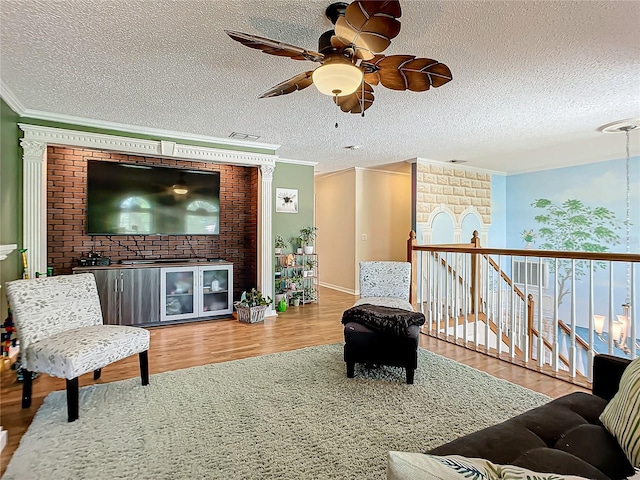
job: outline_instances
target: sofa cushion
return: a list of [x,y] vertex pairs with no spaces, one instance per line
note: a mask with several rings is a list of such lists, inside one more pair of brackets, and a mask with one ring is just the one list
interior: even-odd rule
[[575,475],[596,480],[609,480],[613,478],[624,478],[622,477],[610,477],[580,458],[566,452],[549,448],[539,448],[525,452],[518,458],[514,459],[513,464],[530,470],[551,472],[563,475]]
[[601,425],[585,424],[576,427],[565,434],[555,443],[554,448],[571,454],[585,461],[602,472],[606,472],[610,478],[623,478],[633,474],[633,468],[625,456],[624,452],[617,443],[615,438]]
[[436,456],[417,453],[391,451],[388,456],[387,480],[501,480],[531,478],[539,480],[580,480],[584,477],[572,476],[562,476],[546,473],[539,473],[515,465],[497,465],[487,460],[478,458],[467,458],[459,455],[443,456]]
[[600,419],[609,432],[615,437],[633,466],[640,467],[640,357],[632,362],[625,370],[620,380],[619,390],[604,410]]
[[[574,468],[559,473],[584,476],[584,470],[580,467],[591,463],[589,458],[574,455],[577,451],[564,451],[555,449],[566,435],[577,427],[593,425],[602,426],[598,418],[608,403],[605,399],[582,392],[577,392],[554,400],[545,405],[528,411],[504,422],[457,439],[428,452],[437,455],[447,455],[458,454],[468,457],[485,458],[497,464],[515,464],[537,471],[545,471],[550,463],[531,463],[539,459],[544,460],[545,454],[549,457],[559,456],[565,464],[570,465]],[[629,475],[634,472],[630,465],[616,466],[613,470],[609,470],[607,465],[601,464],[604,469],[597,478],[616,478],[615,473],[619,468],[630,469]],[[610,449],[615,458],[620,455],[620,448],[609,440],[604,444],[594,444],[591,448]],[[603,455],[610,454],[604,449]],[[598,469],[591,467],[598,473]]]

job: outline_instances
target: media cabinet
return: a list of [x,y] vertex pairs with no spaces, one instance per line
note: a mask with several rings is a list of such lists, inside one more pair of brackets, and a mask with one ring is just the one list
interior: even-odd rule
[[137,260],[106,266],[75,267],[73,273],[91,272],[95,276],[105,324],[145,326],[159,325],[174,322],[196,321],[208,318],[231,316],[233,309],[233,264],[222,260],[209,261],[205,259],[169,260],[158,261]]

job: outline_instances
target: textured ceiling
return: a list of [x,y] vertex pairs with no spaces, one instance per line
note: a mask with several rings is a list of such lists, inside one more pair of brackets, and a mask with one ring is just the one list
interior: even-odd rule
[[[442,87],[421,93],[392,91],[380,86],[374,87],[376,100],[364,117],[338,112],[331,100],[312,87],[276,98],[258,99],[260,93],[298,73],[315,68],[317,64],[267,55],[240,45],[226,36],[224,29],[243,31],[316,50],[319,35],[332,27],[323,12],[329,1],[304,0],[266,1],[208,0],[204,1],[142,0],[1,0],[0,78],[25,109],[224,138],[234,131],[261,136],[258,141],[282,145],[277,153],[284,158],[317,162],[319,172],[392,163],[416,157],[445,161],[452,159],[466,160],[468,165],[512,173],[624,157],[624,135],[599,133],[598,127],[611,122],[640,117],[640,1],[403,1],[402,30],[384,54],[409,54],[437,59],[450,67],[454,79]],[[640,154],[640,131],[632,132],[632,155]],[[362,147],[351,151],[342,147],[354,144]]]

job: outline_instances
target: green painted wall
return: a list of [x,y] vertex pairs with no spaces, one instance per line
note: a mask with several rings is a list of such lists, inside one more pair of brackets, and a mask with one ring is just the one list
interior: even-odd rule
[[[17,125],[20,117],[0,98],[0,244],[15,244],[20,247],[22,240],[22,172],[21,149],[19,145],[19,139],[22,135]],[[14,251],[4,261],[0,262],[0,283],[4,286],[5,282],[21,278],[19,256],[18,252]],[[0,292],[0,322],[6,318],[6,298],[4,287]]]
[[275,150],[230,145],[173,138],[169,137],[136,133],[87,126],[81,125],[36,119],[24,117],[20,119],[20,123],[72,130],[102,134],[123,136],[133,138],[149,140],[162,140],[173,141],[180,144],[240,151],[252,153],[271,154],[275,154]]
[[[291,237],[298,237],[301,228],[314,225],[314,167],[310,166],[282,163],[277,163],[273,179],[273,209],[272,232],[275,240],[275,235],[279,234],[288,242]],[[276,188],[298,189],[298,214],[275,212],[277,199]],[[283,253],[290,253],[294,250],[290,243]]]

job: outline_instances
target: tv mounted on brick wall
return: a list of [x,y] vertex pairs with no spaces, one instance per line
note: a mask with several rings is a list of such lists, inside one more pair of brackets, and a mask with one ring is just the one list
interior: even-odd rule
[[90,160],[87,166],[87,235],[210,235],[219,233],[220,172],[198,171],[164,167]]

